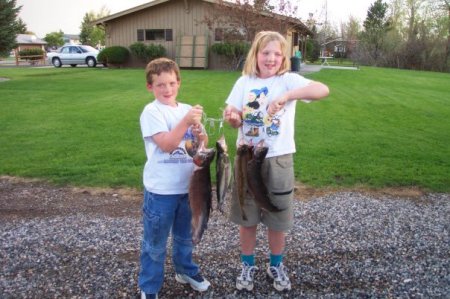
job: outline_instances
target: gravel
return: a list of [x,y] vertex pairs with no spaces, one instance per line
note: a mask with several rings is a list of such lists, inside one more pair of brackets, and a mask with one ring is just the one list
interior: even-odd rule
[[[269,255],[264,226],[259,228],[256,252],[256,262],[259,269],[255,277],[255,289],[251,292],[235,290],[235,278],[239,272],[239,243],[237,227],[229,223],[225,217],[215,211],[211,215],[209,226],[201,242],[195,249],[195,259],[200,265],[204,276],[210,280],[212,287],[206,293],[199,293],[175,281],[171,260],[167,258],[165,282],[159,298],[414,298],[450,298],[450,194],[426,194],[412,198],[360,192],[338,192],[295,201],[295,225],[288,237],[285,261],[292,284],[292,291],[282,293],[275,291],[265,273]],[[19,183],[0,180],[0,265],[0,298],[138,298],[137,278],[139,266],[139,251],[142,229],[140,215],[140,198],[132,200],[115,192],[94,193],[87,191],[81,192],[34,183],[19,187]],[[17,198],[23,204],[19,207],[12,207]],[[68,203],[70,198],[73,209]]]

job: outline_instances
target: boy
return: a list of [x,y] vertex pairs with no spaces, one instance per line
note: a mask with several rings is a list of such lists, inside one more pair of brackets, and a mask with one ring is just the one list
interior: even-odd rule
[[187,153],[185,146],[185,140],[195,137],[202,139],[207,144],[207,136],[201,133],[201,119],[203,111],[200,105],[192,106],[177,102],[176,98],[180,85],[180,72],[176,62],[166,58],[160,58],[152,61],[147,65],[146,70],[147,89],[154,94],[155,100],[145,107],[140,117],[140,122],[147,158],[144,169],[143,178],[144,187],[143,222],[144,229],[140,260],[139,286],[141,290],[141,298],[157,298],[157,294],[162,287],[164,276],[164,266],[166,254],[167,240],[171,230],[173,240],[172,257],[176,274],[175,279],[181,283],[189,283],[192,288],[198,291],[206,291],[211,284],[199,273],[199,267],[192,261],[191,214],[188,198],[189,179],[194,168],[192,159]]

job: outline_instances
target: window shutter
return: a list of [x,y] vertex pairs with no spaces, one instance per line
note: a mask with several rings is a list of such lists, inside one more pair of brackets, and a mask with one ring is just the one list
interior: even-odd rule
[[138,29],[137,32],[137,41],[144,41],[144,30],[142,29]]
[[299,44],[299,37],[297,32],[294,32],[293,35],[293,46],[298,46]]
[[173,33],[172,29],[165,29],[165,40],[168,41],[173,41]]

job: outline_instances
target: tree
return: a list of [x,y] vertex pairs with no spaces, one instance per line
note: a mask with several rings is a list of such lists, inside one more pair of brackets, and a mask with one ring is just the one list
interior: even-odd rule
[[97,19],[107,16],[111,13],[109,11],[104,5],[98,14],[92,11],[86,13],[83,19],[82,23],[80,27],[81,30],[80,35],[80,43],[88,45],[95,47],[105,44],[105,39],[106,35],[105,33],[105,29],[102,27],[95,26],[93,22]]
[[27,26],[20,17],[17,22],[17,23],[19,34],[28,34],[29,30],[28,32]]
[[341,24],[341,33],[342,37],[345,42],[346,46],[346,53],[347,57],[353,57],[353,53],[355,50],[357,45],[358,39],[358,37],[361,31],[361,26],[357,19],[355,17],[351,16],[350,17],[347,23],[345,23]]
[[19,20],[17,16],[22,6],[16,7],[16,0],[0,0],[0,56],[9,56],[10,51],[16,47],[16,36],[20,33],[23,28],[20,25],[24,23],[19,23]]
[[64,35],[63,31],[60,30],[59,32],[52,32],[47,34],[44,38],[44,39],[47,43],[49,48],[57,48],[63,45],[64,45],[64,41],[63,37]]
[[379,58],[382,53],[383,41],[385,37],[386,32],[390,29],[390,21],[387,16],[388,5],[381,0],[377,0],[368,8],[367,16],[363,24],[365,30],[362,34],[362,40],[363,50],[370,60],[369,62],[376,64],[379,63]]
[[[279,0],[278,7],[273,6],[269,0],[260,0],[256,1],[244,0],[236,0],[233,4],[224,0],[219,0],[212,7],[209,13],[202,22],[206,24],[210,30],[217,28],[223,29],[223,40],[230,42],[242,41],[251,42],[258,31],[264,30],[275,30],[283,34],[285,34],[290,25],[282,16],[291,17],[298,11],[296,6],[291,5],[289,1]],[[274,14],[278,14],[279,17],[274,17]]]

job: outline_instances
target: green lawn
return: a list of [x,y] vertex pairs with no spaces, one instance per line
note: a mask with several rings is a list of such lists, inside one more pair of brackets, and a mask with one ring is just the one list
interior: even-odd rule
[[[307,76],[326,83],[332,92],[326,100],[310,104],[298,103],[296,129],[297,152],[296,157],[296,177],[303,183],[314,187],[335,186],[365,186],[369,187],[416,186],[434,191],[446,192],[450,191],[450,74],[363,67],[357,71],[327,69]],[[7,77],[12,80],[0,83],[0,175],[42,178],[58,184],[141,188],[141,178],[145,155],[139,127],[139,116],[143,108],[152,98],[145,88],[144,71],[140,69],[36,68],[0,68],[0,77]],[[184,102],[204,105],[208,118],[219,118],[226,98],[239,73],[215,71],[183,70],[179,99]],[[234,157],[236,131],[225,125],[225,135]],[[217,124],[207,123],[211,147],[221,132]]]

